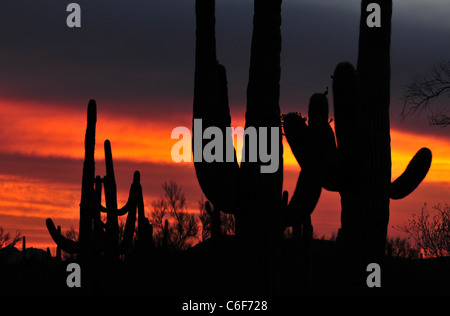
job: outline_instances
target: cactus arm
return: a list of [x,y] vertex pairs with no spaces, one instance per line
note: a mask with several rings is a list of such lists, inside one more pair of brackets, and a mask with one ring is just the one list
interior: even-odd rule
[[282,115],[283,133],[290,147],[292,152],[298,163],[300,167],[304,166],[304,159],[306,151],[307,137],[308,131],[306,123],[306,119],[297,113],[292,112]]
[[431,151],[427,148],[421,148],[412,159],[405,170],[402,175],[397,178],[390,186],[390,198],[395,200],[404,198],[405,197],[414,191],[425,177],[431,165],[432,155]]
[[[337,141],[337,145],[339,150],[340,156],[350,156],[351,158],[356,157],[350,154],[355,145],[359,146],[362,141],[362,137],[355,133],[353,131],[349,126],[354,126],[354,129],[360,129],[360,114],[361,108],[358,104],[357,99],[357,92],[358,88],[355,68],[351,63],[345,62],[337,64],[333,77],[333,92],[334,104],[335,130]],[[340,162],[345,169],[350,168],[354,162],[347,159],[341,159]]]
[[90,254],[91,244],[93,237],[92,220],[95,215],[91,207],[92,201],[95,201],[94,183],[95,177],[95,162],[94,158],[95,146],[95,138],[97,115],[95,100],[90,100],[88,104],[87,115],[87,123],[84,142],[85,154],[83,165],[80,210],[79,235],[78,242],[71,241],[61,235],[56,228],[53,222],[49,217],[46,221],[46,226],[52,238],[60,248],[69,253],[77,253],[82,257]]
[[314,210],[321,195],[322,187],[331,190],[338,190],[339,184],[339,174],[337,166],[337,150],[333,131],[329,124],[328,117],[329,111],[327,93],[315,93],[310,99],[308,111],[308,119],[309,125],[306,125],[306,119],[295,113],[289,113],[282,116],[283,120],[284,133],[294,155],[299,163],[301,170],[296,187],[291,200],[288,206],[285,218],[287,226],[307,224],[306,222],[310,221],[310,215]]
[[140,174],[137,170],[134,174],[134,179],[130,189],[129,198],[130,203],[127,217],[124,230],[123,238],[119,248],[119,253],[124,253],[130,249],[132,245],[133,237],[135,229],[137,205],[140,186]]
[[[230,111],[228,103],[226,71],[224,67],[218,63],[216,53],[215,24],[215,0],[196,0],[196,41],[195,64],[193,117],[193,136],[192,140],[194,163],[197,178],[206,198],[226,212],[233,213],[239,200],[238,178],[239,166],[237,162],[231,137],[225,137],[222,148],[223,156],[223,161],[227,161],[226,156],[227,148],[232,149],[233,162],[205,162],[202,158],[203,150],[208,141],[202,139],[204,130],[209,127],[218,127],[225,136],[227,132],[226,128],[230,127],[231,121]],[[202,127],[195,124],[196,119],[201,119]]]
[[317,176],[317,174],[308,170],[302,170],[300,173],[295,190],[287,207],[286,214],[286,226],[289,227],[300,223],[310,216],[317,204],[321,194],[322,188],[320,180]]
[[108,211],[109,210],[100,203],[97,203],[97,207],[96,205],[98,211],[102,213],[107,213]]
[[70,254],[74,254],[79,252],[79,243],[75,241],[69,239],[65,237],[58,231],[53,222],[49,217],[46,221],[46,225],[49,232],[52,238],[59,248],[66,252]]
[[87,117],[87,124],[85,136],[85,156],[83,166],[80,211],[79,236],[79,244],[80,242],[79,250],[83,252],[90,252],[91,243],[93,236],[92,223],[93,211],[91,207],[92,203],[95,199],[94,185],[95,175],[95,162],[94,158],[95,146],[95,138],[97,117],[96,100],[90,100],[88,104]]
[[[104,143],[105,151],[105,158],[106,172],[107,174],[104,181],[105,185],[105,194],[106,208],[99,207],[101,208],[99,209],[107,213],[113,224],[117,221],[117,216],[123,216],[129,211],[136,207],[135,197],[130,190],[130,194],[128,198],[127,202],[122,208],[118,208],[117,199],[117,189],[113,164],[111,145],[110,141],[106,140]],[[140,175],[138,171],[135,171],[133,183],[138,182],[139,184]]]
[[130,194],[126,203],[123,207],[118,209],[116,212],[116,213],[118,216],[122,216],[126,214],[131,211],[131,213],[136,206],[136,202],[134,199],[136,198],[130,193]]
[[280,126],[280,110],[279,105],[281,69],[280,65],[281,43],[281,0],[259,0],[254,2],[253,32],[252,36],[249,78],[247,89],[247,99],[246,126]]
[[122,241],[119,247],[119,253],[124,253],[128,251],[131,248],[135,229],[136,215],[136,209],[135,207],[134,211],[129,211],[128,213],[124,231]]
[[137,242],[140,247],[148,250],[153,247],[153,239],[152,241],[153,233],[153,227],[150,223],[148,219],[145,215],[144,201],[143,199],[142,186],[139,184],[137,194],[137,203],[138,221]]
[[135,171],[132,185],[131,185],[129,194],[128,199],[126,203],[123,207],[118,209],[116,212],[118,216],[122,216],[128,213],[129,212],[135,212],[136,210],[139,195],[138,194],[139,189],[140,185],[140,175],[139,171]]
[[111,144],[109,140],[105,140],[104,145],[105,159],[106,175],[104,179],[105,199],[106,206],[107,212],[107,225],[109,225],[115,229],[118,228],[117,199],[117,189],[113,164],[112,152],[111,148]]
[[106,200],[107,208],[117,209],[117,188],[115,179],[115,175],[113,163],[111,144],[109,140],[105,140],[104,144],[105,160],[106,173],[106,177],[104,181],[105,185],[108,189],[108,193],[107,195],[108,199]]

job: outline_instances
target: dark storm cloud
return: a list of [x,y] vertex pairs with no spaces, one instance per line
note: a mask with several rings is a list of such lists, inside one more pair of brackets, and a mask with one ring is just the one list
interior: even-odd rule
[[2,47],[0,55],[1,68],[3,73],[0,88],[1,95],[6,97],[25,98],[72,103],[93,97],[111,101],[143,102],[153,98],[157,99],[163,96],[183,97],[189,94],[193,87],[191,76],[193,69],[194,12],[193,1],[80,1],[82,26],[78,29],[71,29],[66,26],[66,7],[69,2],[39,0],[41,1],[17,1],[8,4],[0,3],[2,15],[0,22]]
[[[82,9],[82,28],[70,30],[66,25],[66,7],[69,2],[49,0],[18,0],[0,2],[0,38],[2,48],[0,52],[0,94],[3,98],[28,99],[59,103],[63,106],[79,106],[84,108],[88,99],[93,98],[109,106],[110,111],[129,114],[135,112],[141,115],[161,115],[162,102],[165,115],[185,113],[189,115],[192,108],[195,42],[195,0],[165,0],[140,1],[108,0],[77,1]],[[282,32],[283,38],[281,96],[280,104],[283,112],[298,111],[305,113],[309,97],[315,92],[323,92],[327,86],[331,88],[331,76],[337,63],[345,60],[356,64],[359,20],[359,0],[339,6],[332,1],[284,1]],[[432,18],[413,19],[414,15],[403,3],[394,6],[392,44],[392,77],[391,114],[393,126],[444,135],[443,129],[429,128],[426,116],[401,120],[401,90],[415,74],[423,73],[439,60],[450,57],[450,28],[428,23]],[[244,109],[250,50],[253,1],[216,1],[218,58],[227,68],[231,109]]]

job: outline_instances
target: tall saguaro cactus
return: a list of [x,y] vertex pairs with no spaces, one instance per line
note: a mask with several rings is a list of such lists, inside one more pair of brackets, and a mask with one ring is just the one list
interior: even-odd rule
[[48,230],[55,243],[63,250],[71,254],[78,253],[80,257],[89,257],[93,255],[93,248],[92,239],[93,239],[92,224],[93,213],[96,208],[92,206],[96,204],[96,200],[94,188],[95,174],[95,162],[94,158],[95,146],[95,136],[97,116],[96,107],[96,102],[92,100],[88,103],[87,118],[87,124],[85,138],[85,154],[83,166],[82,181],[80,209],[79,232],[79,237],[77,242],[71,240],[64,237],[56,228],[53,222],[50,218],[46,220]]
[[236,218],[236,233],[246,239],[266,243],[281,233],[281,220],[280,207],[282,191],[282,151],[279,97],[281,37],[280,27],[281,23],[281,0],[255,0],[254,9],[253,34],[247,96],[246,129],[253,126],[258,132],[257,149],[261,146],[263,139],[259,131],[261,127],[268,129],[267,139],[272,139],[271,127],[278,129],[278,154],[279,168],[273,173],[261,173],[262,161],[249,162],[249,143],[244,138],[245,153],[243,157],[245,161],[239,166],[234,152],[234,162],[226,162],[226,150],[232,143],[232,139],[226,133],[226,127],[230,127],[231,121],[228,98],[226,72],[224,67],[217,61],[215,31],[215,0],[196,0],[197,26],[196,59],[193,116],[194,120],[202,119],[201,131],[198,125],[193,124],[194,133],[202,133],[208,127],[219,128],[226,137],[223,143],[223,162],[210,162],[202,161],[202,152],[207,143],[199,145],[193,136],[194,165],[200,185],[207,198],[216,207],[224,212],[234,214]]
[[[106,208],[101,205],[101,187],[102,181],[99,176],[95,177],[95,161],[94,157],[95,147],[95,136],[97,116],[95,100],[91,100],[88,105],[87,124],[85,138],[85,157],[83,165],[80,211],[79,232],[78,242],[65,238],[56,227],[50,218],[46,220],[48,230],[55,243],[64,251],[71,254],[77,254],[83,260],[88,260],[105,249],[112,257],[116,257],[120,252],[124,252],[131,246],[136,220],[136,210],[139,202],[143,208],[142,189],[140,183],[140,175],[137,170],[134,174],[134,178],[130,190],[128,201],[122,209],[117,209],[117,197],[110,142],[105,140],[105,158],[107,174],[104,179]],[[128,214],[123,239],[119,245],[117,216]],[[107,212],[107,222],[105,226],[101,220],[100,212]]]
[[[341,238],[349,255],[357,255],[359,263],[375,262],[383,256],[385,247],[389,217],[389,200],[403,198],[414,190],[427,174],[431,163],[431,151],[425,148],[421,149],[412,160],[402,176],[391,184],[391,159],[389,110],[390,104],[390,55],[392,0],[382,0],[376,1],[362,0],[358,59],[356,71],[350,63],[341,63],[336,68],[333,79],[335,126],[339,157],[339,190],[341,197]],[[381,27],[371,27],[367,25],[368,5],[374,2],[378,3],[381,9]]]
[[[276,253],[276,245],[282,234],[282,219],[281,208],[283,169],[279,96],[281,37],[281,0],[255,0],[254,5],[253,34],[251,46],[251,54],[247,95],[246,128],[256,129],[257,139],[252,145],[244,138],[243,160],[240,166],[236,160],[236,152],[228,156],[226,149],[233,147],[233,139],[226,132],[231,123],[227,86],[226,69],[217,61],[215,30],[215,0],[196,0],[197,29],[196,36],[195,80],[193,112],[193,149],[195,170],[200,185],[207,199],[219,210],[235,216],[236,234],[241,241],[249,246],[251,253],[250,259],[265,272],[262,282],[271,289],[271,284],[276,278],[277,269],[274,265]],[[223,162],[216,161],[210,162],[202,160],[202,151],[209,143],[199,144],[194,134],[203,132],[210,127],[218,129],[226,136],[223,142]],[[277,148],[278,169],[272,173],[261,173],[261,167],[265,164],[259,156],[256,161],[250,161],[250,149],[260,151],[263,147],[268,148],[273,140],[278,141]],[[196,119],[201,119],[202,126],[196,125]],[[268,130],[266,136],[261,133],[263,129]],[[229,162],[230,156],[234,158],[234,162]]]

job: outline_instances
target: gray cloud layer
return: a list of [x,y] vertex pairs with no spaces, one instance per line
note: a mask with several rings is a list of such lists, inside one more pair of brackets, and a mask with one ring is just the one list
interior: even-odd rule
[[[82,28],[70,30],[66,25],[66,7],[69,2],[49,0],[17,0],[0,2],[0,97],[16,99],[37,99],[47,102],[56,102],[64,106],[85,107],[88,99],[95,98],[107,105],[110,111],[129,115],[134,112],[151,117],[166,115],[174,112],[190,114],[192,102],[195,32],[195,0],[166,0],[138,1],[110,0],[78,1],[82,10]],[[359,1],[352,1],[338,7],[333,0],[315,1],[283,1],[283,33],[281,104],[282,112],[295,111],[306,112],[306,105],[310,95],[331,85],[330,77],[337,63],[344,60],[356,63],[359,19]],[[447,22],[435,23],[443,17],[440,8],[449,8],[445,3],[436,2],[419,7],[416,2],[409,7],[401,1],[394,8],[392,42],[392,124],[407,129],[448,136],[448,130],[429,127],[425,116],[401,121],[398,116],[401,110],[401,89],[416,74],[425,72],[438,61],[450,57],[450,26]],[[217,0],[217,42],[220,61],[227,67],[231,105],[233,109],[244,109],[251,35],[252,1]],[[161,113],[160,100],[174,100],[164,106],[165,113]],[[414,8],[425,9],[414,20]]]

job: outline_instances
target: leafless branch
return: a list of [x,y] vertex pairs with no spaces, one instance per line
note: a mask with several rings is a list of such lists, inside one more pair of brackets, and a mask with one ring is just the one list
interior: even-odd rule
[[441,62],[436,66],[426,75],[417,75],[405,89],[403,95],[403,101],[404,101],[402,113],[403,117],[416,113],[420,114],[423,110],[428,109],[431,113],[430,118],[430,122],[434,125],[446,126],[450,124],[450,118],[447,113],[440,111],[436,114],[430,106],[432,101],[443,95],[448,94],[450,97],[450,60]]

